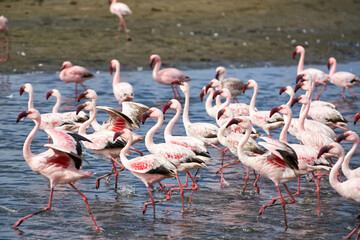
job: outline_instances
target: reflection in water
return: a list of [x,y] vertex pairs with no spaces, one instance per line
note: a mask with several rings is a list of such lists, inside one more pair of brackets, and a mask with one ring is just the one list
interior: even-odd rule
[[[283,239],[304,238],[331,239],[344,237],[359,222],[355,218],[357,204],[341,198],[330,186],[325,176],[321,183],[321,216],[317,218],[317,201],[314,183],[302,179],[301,192],[294,204],[286,206],[289,230],[284,232],[283,212],[281,206],[267,208],[263,215],[258,216],[259,208],[278,194],[272,182],[263,178],[259,179],[260,194],[256,193],[252,185],[255,177],[251,173],[246,193],[241,194],[246,172],[244,166],[240,164],[224,169],[226,179],[230,187],[220,187],[220,176],[215,174],[220,165],[220,155],[216,149],[208,148],[213,158],[206,169],[202,169],[197,176],[199,188],[194,194],[192,205],[188,204],[190,192],[185,192],[186,213],[181,215],[181,198],[177,192],[172,195],[171,201],[156,205],[156,219],[153,219],[151,209],[143,216],[142,211],[143,202],[149,201],[149,196],[142,182],[126,170],[119,175],[119,186],[117,194],[113,188],[113,178],[109,184],[102,183],[99,190],[95,190],[95,178],[111,170],[107,161],[93,154],[83,154],[88,161],[83,166],[84,170],[94,172],[94,177],[77,182],[76,186],[88,197],[88,201],[97,222],[105,230],[105,234],[96,234],[86,208],[80,196],[67,186],[59,186],[55,189],[52,210],[48,212],[34,217],[31,221],[23,223],[17,232],[10,228],[20,217],[41,209],[48,203],[49,192],[48,183],[43,177],[31,171],[22,156],[22,144],[33,126],[32,121],[25,121],[17,125],[16,120],[19,111],[27,106],[27,98],[20,97],[18,91],[23,84],[30,82],[34,88],[34,106],[42,113],[50,112],[56,99],[45,101],[46,92],[54,88],[58,89],[62,94],[63,102],[60,112],[74,110],[78,104],[72,85],[62,83],[55,74],[30,74],[28,75],[0,75],[1,122],[0,127],[0,226],[3,230],[0,234],[0,239],[12,239],[22,234],[21,238],[33,239],[60,238],[93,239],[120,239],[189,238],[232,239],[236,238],[253,239]],[[295,84],[296,67],[268,67],[248,69],[228,69],[229,76],[237,76],[245,82],[249,77],[257,80],[259,87],[259,94],[256,105],[259,110],[267,110],[288,101],[288,97],[278,95],[280,87]],[[166,86],[154,83],[150,71],[142,72],[127,72],[122,75],[125,80],[134,86],[137,101],[150,106],[160,107],[172,97],[172,91]],[[213,78],[214,68],[203,70],[190,70],[185,73],[192,77],[190,117],[192,121],[214,121],[204,111],[204,103],[200,102],[198,96],[203,86]],[[329,84],[320,100],[331,100],[351,123],[355,112],[359,111],[358,100],[348,97],[343,102],[336,86]],[[96,81],[89,82],[87,87],[96,90],[98,94],[98,104],[118,108],[118,104],[112,93],[111,86],[107,73],[96,74]],[[31,150],[35,152],[42,152],[47,141],[46,135],[39,132],[35,137]],[[181,120],[174,127],[173,134],[185,135]],[[158,143],[163,141],[164,125],[155,136],[154,141]],[[251,93],[238,96],[239,102],[250,103]],[[351,161],[351,167],[360,166],[358,150]],[[137,133],[144,136],[152,124],[141,126]],[[158,188],[154,190],[154,198],[164,199],[164,195]],[[140,142],[134,146],[147,154],[144,143]],[[227,153],[225,162],[234,161],[235,157]],[[298,116],[300,105],[294,105],[294,117]],[[107,115],[99,112],[99,121],[106,121]],[[351,149],[352,143],[341,143],[346,150]],[[288,184],[291,191],[296,191],[297,183]],[[350,123],[349,129],[359,132],[358,127]],[[359,68],[359,63],[350,63],[348,67]],[[274,131],[274,138],[280,133],[280,129]],[[176,183],[174,179],[166,183]],[[337,130],[337,135],[343,131]],[[360,88],[356,85],[355,91]],[[179,101],[184,104],[183,98]]]

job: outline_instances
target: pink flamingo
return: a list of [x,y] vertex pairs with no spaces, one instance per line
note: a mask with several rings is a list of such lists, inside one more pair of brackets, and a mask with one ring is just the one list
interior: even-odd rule
[[[349,72],[342,71],[338,72],[336,72],[337,63],[335,57],[330,57],[332,58],[329,58],[327,66],[330,70],[329,75],[330,77],[329,81],[333,84],[339,87],[343,87],[343,90],[341,98],[344,99],[345,89],[346,89],[355,97],[353,98],[357,98],[355,94],[350,90],[350,88],[360,83],[360,78],[354,74]],[[330,68],[332,65],[331,70]]]
[[40,127],[41,121],[41,115],[36,109],[31,108],[26,111],[22,111],[18,116],[17,121],[18,122],[25,117],[34,121],[35,126],[26,139],[23,146],[23,155],[30,168],[34,171],[49,179],[50,183],[50,197],[48,206],[44,209],[19,219],[13,226],[13,229],[17,227],[25,220],[33,216],[52,209],[51,208],[54,187],[58,184],[68,184],[83,198],[97,232],[103,232],[96,223],[88,204],[86,196],[85,196],[72,184],[82,178],[87,178],[93,175],[91,172],[80,170],[82,163],[80,140],[85,141],[89,141],[89,140],[76,134],[69,134],[60,130],[46,130],[46,133],[53,139],[53,144],[45,144],[44,146],[48,148],[48,150],[39,154],[33,154],[31,151],[31,144],[33,139]]
[[343,163],[341,168],[343,172],[347,179],[356,178],[360,178],[360,168],[354,169],[350,169],[349,164],[351,158],[355,152],[359,144],[359,137],[357,133],[353,131],[348,131],[342,134],[341,134],[337,137],[336,142],[340,143],[343,140],[352,142],[354,143],[352,147],[346,155]]
[[86,91],[86,87],[83,84],[83,82],[91,78],[96,77],[85,68],[81,66],[73,66],[71,62],[69,61],[64,61],[62,65],[59,76],[62,81],[66,83],[70,83],[75,82],[75,95],[77,95],[77,85],[80,84]]
[[[318,100],[325,89],[327,84],[327,82],[329,79],[329,75],[318,69],[312,68],[310,68],[304,69],[305,50],[303,46],[298,45],[293,52],[293,59],[295,59],[296,55],[296,54],[300,54],[299,63],[298,61],[297,75],[304,73],[307,73],[316,74],[316,77],[315,82],[316,80],[315,89],[316,93],[315,94],[315,99]],[[323,85],[323,87],[318,96],[317,92],[317,88],[319,85]]]
[[359,112],[355,114],[354,119],[354,126],[360,118],[360,112]]
[[[1,57],[0,62],[6,62],[9,58],[9,50],[8,52],[9,44],[8,26],[8,20],[6,17],[2,16],[0,16],[0,36],[1,42],[0,40],[1,48]],[[6,56],[4,59],[4,50],[3,43],[2,32],[5,36],[6,40]]]
[[[298,159],[298,163],[299,171],[302,171],[304,175],[312,173],[315,171],[324,170],[330,171],[329,163],[323,157],[319,159],[317,158],[318,150],[308,146],[299,144],[289,144],[289,146],[293,148],[297,155]],[[285,124],[281,132],[279,137],[279,141],[288,144],[287,137],[287,132],[292,122],[292,111],[288,105],[283,105],[272,108],[270,116],[277,112],[283,114],[285,120]],[[314,181],[316,185],[317,189],[318,207],[318,214],[320,217],[320,193],[319,182],[315,179]],[[300,195],[300,175],[298,181],[298,190],[294,195]]]
[[126,82],[120,82],[120,64],[118,60],[115,59],[111,61],[110,71],[111,75],[113,73],[113,69],[115,69],[115,74],[114,74],[112,86],[113,86],[113,92],[115,97],[119,103],[121,110],[121,103],[125,101],[133,101],[134,97],[134,93],[132,85]]
[[[210,160],[210,158],[195,154],[192,150],[180,145],[169,143],[165,143],[155,144],[153,141],[153,137],[156,131],[160,128],[163,123],[164,119],[163,113],[159,109],[152,107],[147,112],[143,113],[142,118],[142,122],[144,123],[148,117],[157,119],[157,123],[148,131],[145,137],[145,144],[150,153],[160,156],[170,161],[177,168],[175,173],[179,184],[179,188],[182,200],[183,211],[184,213],[184,194],[183,189],[178,176],[178,172],[188,172],[193,169],[198,168],[206,167],[205,162]],[[193,184],[194,186],[194,180],[192,177]],[[172,192],[170,189],[170,193]]]
[[[231,108],[235,116],[250,116],[250,110],[251,106],[247,104],[243,103],[231,103],[231,100],[232,96],[230,90],[226,88],[224,88],[220,90],[216,90],[214,93],[213,98],[215,98],[218,96],[226,98],[226,100],[225,102],[221,104],[219,108],[221,109],[228,106],[229,107]],[[254,106],[255,111],[259,111],[255,108]]]
[[[267,142],[261,142],[258,144],[270,151],[254,157],[249,157],[244,150],[244,146],[250,137],[252,126],[250,120],[244,117],[239,117],[231,120],[227,125],[238,124],[241,128],[245,129],[245,135],[239,142],[237,153],[238,157],[244,165],[256,171],[263,176],[273,181],[278,190],[280,197],[274,199],[268,204],[262,206],[258,214],[261,215],[267,207],[277,205],[275,201],[280,198],[282,203],[281,204],[283,208],[285,225],[285,231],[288,227],[287,222],[285,205],[294,203],[295,199],[287,187],[285,183],[295,180],[300,175],[299,170],[297,156],[294,150],[286,144],[279,141],[268,138],[262,138]],[[280,189],[279,184],[283,184],[291,199],[291,201],[286,203],[285,202]]]
[[[150,60],[149,64],[153,71],[152,75],[154,80],[159,83],[166,85],[170,85],[172,87],[173,95],[174,93],[174,98],[177,98],[176,93],[177,91],[177,93],[180,99],[180,95],[179,91],[176,86],[172,85],[173,80],[174,81],[178,81],[183,82],[191,81],[190,77],[187,76],[179,70],[175,68],[165,68],[161,70],[160,71],[161,63],[161,59],[159,55],[154,54],[150,56]],[[155,62],[155,66],[153,68],[153,66]]]
[[214,93],[214,89],[211,87],[211,83],[210,83],[203,87],[199,96],[199,97],[201,101],[202,102],[205,95],[209,95],[208,96],[205,102],[205,109],[208,115],[213,118],[216,119],[216,115],[218,110],[220,110],[222,106],[221,105],[220,101],[219,100],[219,105],[212,105]]
[[119,131],[114,134],[114,140],[120,135],[127,142],[125,147],[121,150],[120,154],[120,158],[123,165],[144,183],[148,190],[151,200],[151,202],[144,203],[143,210],[143,214],[145,213],[148,205],[151,204],[153,205],[153,213],[155,219],[155,203],[160,201],[154,201],[150,188],[153,188],[153,183],[159,183],[163,180],[167,178],[172,178],[176,176],[176,168],[171,162],[160,156],[154,155],[156,154],[151,154],[135,158],[129,160],[127,157],[127,154],[132,143],[132,136],[131,131],[127,129],[122,129],[124,130]]
[[127,41],[131,41],[132,40],[128,32],[124,18],[125,15],[129,15],[133,13],[132,12],[129,7],[125,4],[120,2],[117,2],[117,0],[109,0],[110,8],[110,12],[113,14],[118,16],[119,17],[118,32],[115,38],[117,39],[121,36],[120,35],[121,26],[123,26],[126,34],[126,39]]
[[[318,157],[325,153],[330,153],[338,156],[338,160],[332,168],[330,172],[329,179],[330,184],[333,188],[336,191],[343,197],[347,199],[355,201],[360,203],[360,190],[359,192],[360,184],[360,178],[352,178],[342,182],[339,182],[337,175],[345,159],[345,152],[339,143],[334,142],[334,143],[322,147],[319,152]],[[360,227],[359,225],[348,235],[346,237],[348,240],[352,236],[355,231]],[[357,238],[355,239],[359,239],[360,235],[360,231],[358,231]],[[357,218],[360,216],[358,213]]]
[[225,88],[229,89],[233,98],[233,102],[236,101],[237,101],[236,96],[238,96],[242,94],[243,83],[240,79],[236,78],[225,78],[227,73],[225,68],[221,66],[220,66],[216,68],[216,73],[215,78],[220,81],[217,84],[217,88],[221,90],[221,89]]
[[249,88],[254,88],[253,96],[252,96],[250,104],[250,119],[253,125],[257,126],[261,128],[267,133],[269,137],[271,137],[270,132],[274,129],[280,128],[280,127],[284,125],[284,121],[280,114],[274,114],[271,118],[269,117],[270,113],[270,111],[257,111],[257,109],[255,109],[255,104],[258,91],[258,85],[256,81],[252,79],[249,79],[243,88],[243,92],[244,92]]

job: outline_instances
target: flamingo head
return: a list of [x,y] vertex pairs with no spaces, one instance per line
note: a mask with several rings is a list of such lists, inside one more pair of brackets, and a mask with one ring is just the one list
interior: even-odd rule
[[210,86],[213,88],[217,88],[221,87],[221,84],[219,80],[215,79],[214,79],[210,81]]
[[52,97],[53,91],[54,90],[51,90],[47,92],[46,96],[46,100],[48,100],[51,95]]
[[69,61],[65,61],[64,63],[63,61],[62,67],[60,68],[60,72],[61,71],[66,68],[72,67],[72,63]]
[[184,85],[182,84],[184,83],[179,80],[175,80],[171,82],[171,84],[176,85]]
[[149,65],[152,70],[153,68],[154,63],[160,61],[160,56],[155,54],[151,55],[150,58]]
[[29,94],[33,92],[33,88],[31,84],[29,83],[24,84],[22,87],[21,87],[19,91],[20,95],[21,95],[25,92],[29,93]]
[[281,106],[277,106],[275,107],[274,107],[271,109],[269,117],[271,118],[274,114],[280,112],[281,108]]
[[217,118],[218,119],[220,119],[223,114],[224,114],[226,109],[224,108],[225,109],[221,109],[218,111]]
[[215,99],[217,96],[222,94],[223,92],[223,90],[216,90],[213,95],[213,99]]
[[300,81],[304,80],[304,78],[305,74],[298,74],[296,78],[296,83],[298,83]]
[[238,124],[244,122],[244,119],[242,118],[235,118],[231,119],[227,124],[226,127],[227,128],[234,124]]
[[359,142],[359,137],[357,133],[353,131],[346,131],[346,132],[337,136],[336,141],[337,142],[339,143],[344,140],[352,142]]
[[220,66],[216,68],[216,70],[215,79],[219,80],[220,75],[224,75],[225,74],[226,76],[226,69],[224,67]]
[[209,83],[205,86],[204,86],[201,92],[199,97],[200,97],[201,102],[202,102],[205,94],[208,94],[208,91],[211,87],[211,83]]
[[90,106],[91,108],[91,102],[87,102],[83,103],[77,106],[76,113],[77,116],[81,110],[85,110],[89,111],[91,110]]
[[171,106],[173,102],[170,100],[170,101],[164,104],[163,107],[163,114],[167,113],[166,112]]
[[292,55],[293,59],[295,59],[296,55],[297,54],[301,54],[303,51],[305,54],[305,50],[302,46],[298,45],[297,47],[296,45],[294,52],[293,50]]
[[92,99],[97,99],[97,95],[95,91],[91,89],[88,89],[83,92],[79,94],[78,99],[78,103],[81,99],[85,98]]
[[329,71],[331,66],[331,65],[336,64],[336,59],[334,57],[330,57],[328,60],[327,67]]
[[125,133],[124,132],[123,130],[118,130],[120,131],[115,132],[113,137],[113,141],[114,141],[120,136]]
[[300,101],[300,97],[294,97],[292,101],[291,106],[292,107],[298,102]]
[[355,113],[354,120],[354,126],[360,118],[360,112],[356,114]]
[[253,88],[255,88],[257,85],[256,81],[252,79],[251,79],[250,80],[249,79],[245,85],[244,83],[242,90],[244,94],[246,90],[246,89]]
[[329,145],[324,146],[320,149],[318,154],[318,158],[322,156],[322,155],[326,153],[331,153],[329,154],[335,155],[339,157],[344,156],[345,154],[345,152],[343,148],[339,143],[335,142],[334,142]]
[[142,123],[144,124],[147,118],[159,118],[159,119],[163,118],[163,113],[158,109],[154,107],[153,107],[148,110],[149,111],[144,112],[141,116]]
[[280,95],[287,90],[287,86],[280,88],[279,92],[279,96]]
[[271,109],[270,114],[270,118],[276,113],[278,112],[279,113],[286,115],[288,115],[291,110],[290,107],[289,107],[286,105],[279,105],[281,106],[277,106]]
[[248,87],[248,83],[247,83],[243,85],[242,92],[245,93],[245,92]]
[[296,84],[294,90],[295,94],[301,87],[302,89],[303,83],[303,82],[300,82]]
[[333,147],[333,145],[325,145],[327,146],[323,146],[319,151],[317,158],[320,158],[323,154],[328,153],[329,153],[329,152]]
[[23,118],[25,117],[31,119],[39,119],[40,121],[41,117],[40,114],[37,110],[32,108],[33,109],[30,109],[20,112],[17,119],[17,123]]

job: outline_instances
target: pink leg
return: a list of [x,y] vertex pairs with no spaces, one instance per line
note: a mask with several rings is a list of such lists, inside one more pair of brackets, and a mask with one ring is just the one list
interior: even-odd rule
[[175,88],[178,95],[178,98],[181,98],[181,96],[177,85],[175,85]]
[[314,178],[314,181],[316,185],[316,187],[317,191],[316,189],[318,204],[318,216],[320,216],[320,187],[319,189],[320,182],[318,177],[318,179]]
[[19,226],[23,221],[33,216],[49,210],[51,210],[51,205],[52,201],[53,193],[54,188],[51,188],[50,192],[50,196],[48,206],[42,210],[39,211],[34,213],[35,214],[31,214],[18,220],[13,226],[13,228],[15,228]]
[[195,180],[191,174],[190,171],[187,173],[190,178],[191,178],[192,182],[192,189],[189,201],[189,203],[191,203],[193,194],[193,192],[197,190],[198,188],[198,186]]
[[81,85],[84,89],[84,90],[88,90],[87,89],[84,84],[80,83]]
[[118,158],[115,159],[111,157],[111,160],[120,166],[120,169],[118,170],[116,170],[116,165],[114,165],[115,169],[115,189],[117,189],[118,177],[118,172],[124,171],[125,169],[125,167],[121,164],[118,162]]
[[[357,226],[357,227],[352,230],[352,232],[351,232],[344,238],[349,239],[350,239],[353,234],[354,234],[357,229],[359,229],[360,225]],[[360,229],[357,235],[357,238],[355,239],[359,239],[360,233]],[[358,218],[360,217],[360,214],[359,214],[355,217]]]
[[293,195],[298,196],[300,193],[300,180],[301,180],[299,175],[298,180],[298,187],[297,192]]
[[176,93],[174,88],[175,88],[172,84],[171,86],[174,96],[174,98],[177,98]]
[[257,193],[260,193],[259,186],[258,188],[257,183],[261,175],[259,174],[258,174],[254,183],[254,186]]
[[344,99],[345,89],[344,87],[343,90],[341,98]]
[[100,186],[100,180],[106,177],[109,177],[115,172],[116,168],[114,162],[113,165],[111,172],[100,177],[96,178],[96,184],[95,186],[97,190]]
[[141,157],[142,155],[143,157],[143,152],[139,150],[138,150],[135,148],[131,146],[130,145],[130,149],[132,149],[134,151],[139,153]]
[[243,193],[244,193],[246,189],[248,178],[249,180],[249,169],[247,166],[246,170],[245,183],[244,182]]
[[126,39],[127,41],[131,41],[132,40],[127,30],[127,27],[124,19],[122,17],[120,20],[122,23],[124,27],[124,30],[126,34],[127,38]]
[[327,84],[326,82],[322,83],[320,83],[324,85],[318,96],[317,95],[316,100],[318,100],[325,89],[327,85]]
[[151,204],[153,205],[153,209],[154,219],[155,217],[155,203],[156,203],[153,198],[150,187],[148,185],[147,187],[151,200],[151,202],[148,202],[144,203],[143,210],[143,214],[145,214],[147,207],[147,205]]
[[101,233],[103,232],[98,226],[93,216],[89,206],[88,204],[87,197],[78,190],[73,184],[69,183],[69,184],[83,199],[85,203],[92,220],[96,229],[96,231]]
[[347,88],[349,92],[353,95],[354,98],[358,98],[357,97],[350,89],[351,88]]
[[186,212],[185,211],[184,204],[184,193],[181,182],[180,183],[180,179],[177,172],[176,171],[176,176],[179,186],[180,193],[182,201],[182,213]]

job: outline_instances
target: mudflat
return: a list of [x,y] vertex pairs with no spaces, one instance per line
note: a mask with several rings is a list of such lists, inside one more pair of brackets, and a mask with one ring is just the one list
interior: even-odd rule
[[164,0],[129,0],[125,2],[131,9],[134,14],[125,16],[125,20],[131,35],[132,41],[127,41],[123,29],[119,39],[115,39],[118,21],[118,16],[110,14],[108,0],[0,0],[0,13],[9,19],[10,59],[0,64],[0,73],[19,73],[41,71],[49,73],[58,71],[63,61],[69,60],[74,64],[83,66],[92,70],[107,70],[112,59],[119,59],[123,70],[133,71],[140,69],[148,69],[149,56],[154,53],[161,55],[163,66],[175,66],[181,69],[215,67],[219,65],[238,67],[273,65],[296,65],[298,60],[293,60],[291,54],[296,45],[303,45],[306,50],[305,64],[327,64],[327,59],[332,56],[340,62],[359,61],[360,39],[360,0],[222,0],[182,0],[178,1]]

